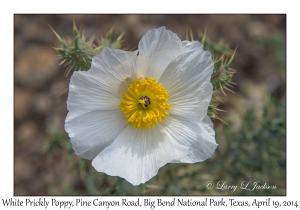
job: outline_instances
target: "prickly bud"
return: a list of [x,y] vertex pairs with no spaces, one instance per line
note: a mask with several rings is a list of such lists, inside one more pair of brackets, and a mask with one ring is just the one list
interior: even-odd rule
[[79,70],[86,70],[90,69],[91,64],[92,60],[92,57],[98,54],[102,51],[104,47],[108,47],[116,49],[119,49],[123,40],[124,32],[120,35],[114,41],[112,38],[114,26],[108,31],[105,37],[98,41],[98,46],[93,45],[94,36],[88,41],[85,40],[84,32],[80,33],[77,28],[74,21],[72,32],[73,32],[73,40],[66,41],[61,38],[56,31],[49,26],[57,38],[62,44],[64,46],[57,48],[53,48],[60,54],[60,58],[63,60],[60,65],[64,64],[68,66],[66,74],[67,76],[72,69]]
[[[202,34],[199,31],[198,33],[199,38],[202,37],[201,42],[203,44],[203,48],[211,52],[213,56],[214,64],[214,68],[211,80],[213,87],[214,92],[208,111],[208,116],[219,120],[225,122],[216,114],[219,112],[224,110],[219,109],[218,107],[221,102],[217,97],[217,96],[221,91],[226,97],[225,90],[235,93],[230,89],[231,84],[235,84],[231,81],[235,71],[230,68],[235,55],[236,49],[232,54],[232,50],[226,45],[222,42],[215,43],[211,41],[207,38],[206,33]],[[229,59],[229,62],[225,61]]]
[[107,47],[115,49],[120,49],[123,41],[123,37],[125,33],[126,32],[121,33],[117,38],[118,39],[113,40],[113,33],[115,25],[107,32],[107,34],[98,41],[98,47],[96,47],[97,54],[98,53],[99,53],[104,49],[102,48]]
[[73,31],[73,40],[67,41],[64,40],[50,27],[56,36],[63,45],[62,47],[58,48],[53,48],[60,54],[60,58],[64,60],[60,63],[68,66],[66,74],[67,76],[72,69],[80,70],[86,70],[90,69],[91,62],[92,58],[96,53],[93,46],[92,41],[85,41],[85,36],[81,35],[76,26],[74,22]]

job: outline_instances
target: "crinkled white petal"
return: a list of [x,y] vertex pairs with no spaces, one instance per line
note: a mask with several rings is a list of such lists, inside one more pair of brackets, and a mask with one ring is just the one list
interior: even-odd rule
[[76,116],[90,111],[99,110],[112,110],[119,109],[119,105],[122,92],[128,88],[128,84],[132,82],[130,78],[134,69],[134,60],[136,56],[136,52],[129,52],[107,48],[103,48],[105,49],[98,55],[93,58],[90,71],[75,71],[70,79],[69,92],[67,103],[67,107],[71,115],[75,115]]
[[67,116],[65,123],[65,129],[68,133],[74,150],[77,155],[87,159],[93,159],[97,155],[117,137],[124,129],[127,125],[126,119],[125,115],[118,110],[108,110],[104,111],[95,111],[89,112],[79,116],[78,115],[74,117],[70,112]]
[[202,44],[197,41],[189,43],[185,42],[184,47],[184,53],[172,61],[168,66],[162,75],[159,81],[168,91],[170,96],[168,102],[172,107],[169,113],[174,115],[188,118],[192,120],[202,120],[206,116],[209,103],[210,103],[213,91],[213,87],[210,81],[213,70],[214,64],[211,57],[211,53],[202,49]]
[[183,47],[181,41],[176,34],[167,29],[163,27],[157,29],[153,29],[147,32],[142,38],[139,43],[139,52],[137,66],[137,77],[144,77],[155,78],[158,80],[168,65],[171,61],[182,53],[183,53]]
[[[114,79],[118,81],[122,81],[127,80],[134,74],[135,70],[134,66],[136,61],[137,53],[136,51],[125,51],[117,49],[113,49],[105,47],[99,55],[93,57],[92,61],[91,68],[89,71],[92,75],[98,78],[102,78],[102,74],[104,73],[112,77],[112,78],[109,79]],[[109,82],[114,82],[112,81],[106,81]]]
[[215,132],[213,128],[213,124],[209,117],[207,116],[200,122],[193,121],[189,121],[183,118],[170,115],[165,123],[164,121],[162,126],[168,127],[170,130],[176,137],[175,139],[180,139],[180,143],[188,147],[189,150],[185,157],[174,161],[173,162],[191,163],[200,162],[204,161],[212,156],[217,146],[215,138]]
[[138,185],[147,181],[157,174],[160,167],[170,162],[180,162],[191,163],[203,161],[211,157],[217,146],[215,139],[215,134],[212,128],[212,123],[208,117],[204,118],[203,122],[189,121],[187,119],[175,116],[170,116],[161,124],[157,124],[153,130],[135,129],[129,126],[119,135],[113,143],[104,149],[91,163],[97,171],[106,173],[113,176],[121,176],[134,185]]
[[[122,177],[134,185],[138,185],[147,181],[157,174],[159,168],[174,160],[179,160],[185,157],[189,149],[185,145],[178,143],[180,139],[174,140],[178,137],[168,129],[163,128],[160,124],[157,124],[154,129],[134,129],[132,126],[128,125],[124,131],[114,140],[112,144],[105,148],[92,162],[93,167],[99,172],[103,172],[109,175]],[[179,132],[183,131],[181,127],[178,131]]]

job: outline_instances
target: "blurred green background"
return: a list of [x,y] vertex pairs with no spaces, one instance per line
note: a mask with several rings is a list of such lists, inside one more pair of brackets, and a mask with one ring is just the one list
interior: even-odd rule
[[[15,62],[14,81],[14,195],[20,195],[286,195],[286,48],[286,15],[14,15],[14,58]],[[88,40],[92,35],[101,38],[116,24],[113,36],[117,37],[125,30],[125,40],[121,48],[129,50],[136,49],[141,38],[148,30],[162,26],[175,32],[183,40],[188,26],[193,30],[194,39],[198,39],[197,32],[206,30],[207,37],[214,42],[224,41],[232,50],[238,46],[232,66],[237,72],[233,77],[235,94],[228,92],[222,96],[223,103],[220,107],[228,112],[221,115],[228,125],[216,120],[214,122],[218,147],[213,157],[204,162],[193,164],[168,164],[160,169],[157,175],[145,184],[134,187],[122,178],[109,176],[97,172],[91,167],[90,162],[75,156],[67,135],[64,130],[64,122],[67,112],[66,105],[67,91],[70,75],[65,77],[66,66],[58,66],[59,61],[54,59],[57,54],[51,47],[58,47],[60,43],[47,24],[52,26],[62,38],[72,37],[73,18],[79,28],[83,29]],[[254,182],[276,186],[276,189],[265,189],[249,191],[238,189],[234,192],[230,190],[207,189],[206,184],[209,180],[217,184],[220,180],[226,184],[240,186],[243,181],[250,181],[249,189]]]

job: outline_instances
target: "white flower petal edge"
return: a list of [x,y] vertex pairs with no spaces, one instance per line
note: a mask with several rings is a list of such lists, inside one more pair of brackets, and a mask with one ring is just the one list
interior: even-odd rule
[[189,147],[189,151],[185,157],[178,160],[172,162],[193,163],[200,162],[204,161],[209,158],[214,154],[214,152],[218,145],[216,142],[215,137],[215,132],[213,128],[213,124],[210,118],[207,116],[200,122],[192,122],[185,119],[181,119],[178,117],[173,117],[172,115],[171,120],[177,121],[177,125],[184,124],[180,126],[185,125],[193,129],[190,130],[196,131],[197,136],[198,137],[193,139],[191,138],[182,138],[182,139],[181,143]]
[[118,110],[108,110],[104,111],[92,111],[76,117],[73,117],[69,114],[66,119],[65,124],[65,129],[68,133],[71,140],[72,146],[74,150],[76,155],[88,159],[93,159],[121,133],[127,125],[126,118],[123,113]]
[[195,50],[195,42],[198,42],[197,45],[197,47],[203,48],[203,44],[199,42],[197,41],[192,41],[184,40],[183,42],[182,40],[182,45],[184,49],[184,51]]
[[187,147],[177,142],[174,138],[173,134],[169,132],[159,124],[154,127],[156,128],[150,130],[140,129],[135,129],[129,125],[113,142],[113,143],[104,149],[92,162],[93,167],[99,172],[103,172],[109,175],[122,177],[134,185],[138,185],[147,181],[157,174],[159,168],[174,160],[180,159],[185,157],[188,151]]
[[146,76],[150,78],[154,78],[158,81],[160,77],[168,65],[172,60],[178,56],[183,53],[183,47],[181,41],[177,35],[171,31],[166,29],[165,27],[159,27],[161,28],[149,30],[142,38],[139,43],[138,50],[139,52],[137,66],[137,70],[138,74],[137,77],[144,77]]
[[128,87],[128,83],[132,83],[130,78],[134,70],[132,63],[134,63],[136,58],[136,52],[129,52],[107,48],[103,48],[105,49],[98,55],[93,58],[90,71],[75,71],[70,79],[69,92],[67,103],[67,107],[69,111],[69,115],[79,115],[96,110],[115,110],[119,109],[120,97],[122,91]]
[[[191,122],[182,118],[174,116],[175,117],[169,117],[162,124],[158,124],[153,130],[134,129],[130,126],[127,126],[125,130],[118,136],[114,142],[103,150],[92,162],[92,164],[97,171],[106,173],[113,176],[121,176],[134,185],[138,185],[147,181],[157,174],[159,168],[170,162],[184,162],[191,163],[203,161],[212,156],[213,153],[217,146],[215,142],[213,129],[210,129],[211,124],[206,125],[206,119],[204,123]],[[209,137],[208,141],[205,137]]]
[[213,87],[210,81],[213,70],[214,64],[211,57],[211,53],[202,49],[202,44],[197,41],[189,42],[185,41],[183,44],[185,50],[184,53],[179,56],[170,63],[162,75],[159,81],[167,89],[170,96],[169,101],[168,101],[172,108],[169,113],[173,115],[184,117],[193,120],[201,121],[207,114],[208,106],[211,100],[213,91]]

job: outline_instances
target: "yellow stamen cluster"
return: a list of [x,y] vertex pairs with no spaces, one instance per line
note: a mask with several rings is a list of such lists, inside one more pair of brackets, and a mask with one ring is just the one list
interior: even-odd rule
[[119,106],[121,111],[125,114],[128,120],[126,121],[130,124],[135,128],[142,128],[147,129],[151,127],[153,128],[157,122],[161,122],[166,119],[169,114],[166,110],[170,110],[171,106],[167,102],[169,98],[168,91],[164,89],[164,86],[159,83],[154,79],[150,78],[143,80],[141,78],[128,86],[128,94],[122,93],[122,99]]

